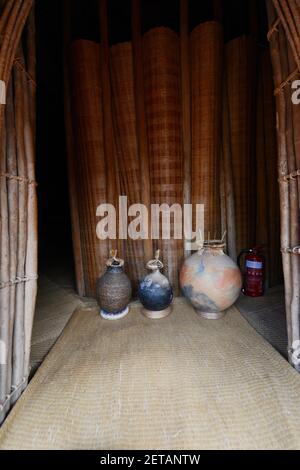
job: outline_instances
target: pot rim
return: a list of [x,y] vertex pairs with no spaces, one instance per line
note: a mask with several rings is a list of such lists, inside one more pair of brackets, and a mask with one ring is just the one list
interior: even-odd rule
[[226,243],[222,240],[216,239],[212,239],[214,240],[205,240],[200,248],[200,249],[205,248],[211,248],[222,249],[226,247]]

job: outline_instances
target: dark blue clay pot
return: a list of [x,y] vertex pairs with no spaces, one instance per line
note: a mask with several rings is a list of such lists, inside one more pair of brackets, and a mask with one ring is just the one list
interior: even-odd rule
[[172,288],[168,280],[159,270],[163,268],[163,264],[159,259],[159,250],[157,250],[155,259],[148,262],[147,267],[151,272],[139,283],[138,292],[138,296],[143,306],[142,313],[150,318],[162,318],[171,313],[171,304],[173,297]]

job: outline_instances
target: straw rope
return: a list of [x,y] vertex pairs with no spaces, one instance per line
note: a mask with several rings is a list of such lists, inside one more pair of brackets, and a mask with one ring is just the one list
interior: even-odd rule
[[285,253],[296,254],[300,254],[300,246],[297,246],[293,247],[283,247],[281,248],[281,252]]
[[286,85],[290,83],[292,79],[296,77],[300,72],[297,67],[297,69],[292,72],[292,73],[288,75],[288,77],[275,88],[274,93],[275,96],[282,92]]
[[6,396],[6,397],[5,401],[1,404],[0,405],[0,412],[3,411],[10,402],[15,395],[21,390],[21,392],[25,384],[26,384],[28,380],[28,377],[23,377],[22,381],[16,386],[14,384],[12,387],[12,392]]
[[38,275],[33,275],[31,276],[17,277],[14,279],[13,279],[6,281],[0,281],[0,289],[2,289],[14,285],[26,282],[33,280],[37,280],[38,279]]
[[26,76],[29,82],[31,82],[36,88],[37,84],[35,80],[30,73],[26,70],[21,61],[21,58],[17,57],[14,60],[14,65],[15,63]]
[[4,177],[10,180],[18,180],[16,181],[27,183],[28,185],[32,185],[37,186],[38,184],[36,181],[28,178],[16,175],[10,174],[5,172],[1,172],[0,175],[0,177]]
[[279,178],[278,179],[279,182],[287,182],[293,180],[295,180],[299,175],[300,177],[300,170],[298,169],[286,175],[284,175]]
[[268,41],[271,41],[271,36],[272,36],[274,32],[278,32],[279,31],[277,27],[280,23],[280,18],[277,18],[272,25],[267,34],[267,37]]

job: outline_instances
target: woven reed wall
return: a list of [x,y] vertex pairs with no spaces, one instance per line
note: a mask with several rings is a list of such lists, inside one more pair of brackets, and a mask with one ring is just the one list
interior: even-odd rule
[[255,90],[254,57],[254,45],[251,38],[243,36],[230,41],[225,47],[226,61],[226,71],[228,91],[228,112],[231,146],[233,179],[235,200],[236,238],[236,248],[237,254],[244,248],[248,248],[253,246],[255,242],[255,202],[256,178],[253,177],[255,168],[255,155],[253,143],[255,143],[254,135],[255,131]]
[[[174,32],[166,28],[154,28],[145,34],[143,40],[145,99],[149,149],[151,194],[151,204],[182,204],[183,195],[181,121],[180,72],[179,39]],[[178,290],[178,276],[183,254],[183,241],[172,238],[168,240],[153,240],[154,247],[161,247],[164,270],[176,293]]]
[[221,122],[222,98],[222,69],[223,35],[220,23],[214,22],[208,22],[200,25],[193,30],[191,34],[191,91],[192,107],[191,111],[192,121],[192,201],[193,205],[201,203],[205,205],[204,222],[205,239],[209,233],[211,238],[221,237],[220,182]]
[[260,54],[259,61],[259,68],[257,102],[257,111],[256,158],[257,190],[256,244],[265,244],[266,247],[267,273],[268,282],[271,287],[282,282],[282,275],[280,245],[280,226],[279,193],[277,177],[277,153],[276,130],[276,120],[275,103],[273,91],[274,88],[272,68],[269,51],[264,49]]
[[[267,272],[269,285],[273,285],[281,281],[278,233],[278,196],[275,165],[276,144],[274,132],[275,118],[272,79],[268,51],[259,53],[251,37],[238,37],[223,46],[222,29],[218,22],[208,22],[197,26],[190,35],[191,83],[191,185],[192,203],[205,204],[205,237],[220,237],[226,228],[230,255],[235,259],[241,248],[250,248],[259,243],[267,244]],[[183,204],[183,158],[180,50],[178,34],[168,28],[160,27],[148,31],[142,38],[143,84],[150,186],[148,197],[152,204]],[[105,162],[104,153],[101,78],[99,59],[100,51],[99,45],[86,41],[76,41],[72,47],[72,104],[75,141],[79,208],[84,271],[88,294],[94,295],[96,279],[103,269],[108,255],[108,243],[96,240],[96,207],[108,197],[108,168],[111,162]],[[128,197],[128,205],[141,201],[141,194],[147,186],[147,174],[140,173],[141,163],[138,147],[138,117],[135,95],[134,57],[131,43],[121,43],[111,47],[109,57],[114,144],[117,158],[117,182],[115,190]],[[163,240],[160,232],[160,239],[152,241],[153,249],[160,248],[167,276],[178,294],[178,274],[184,254],[182,240]],[[120,242],[121,256],[125,258],[127,271],[135,287],[145,272],[145,255],[143,241],[129,239]]]
[[[143,180],[140,173],[140,169],[136,128],[136,118],[134,94],[134,86],[133,65],[132,46],[129,42],[116,45],[111,48],[111,78],[112,84],[113,112],[115,131],[115,139],[117,151],[119,175],[121,194],[128,196],[128,206],[141,202],[141,187]],[[138,280],[142,278],[144,271],[143,267],[144,263],[143,241],[129,239],[123,244],[124,250],[125,268],[135,287],[136,287]]]
[[76,168],[76,177],[78,196],[78,206],[83,259],[83,266],[86,295],[94,297],[96,290],[96,280],[104,269],[108,253],[107,241],[98,239],[96,235],[96,227],[97,223],[96,210],[99,204],[107,202],[107,191],[106,168],[103,144],[103,121],[101,101],[100,62],[100,52],[99,45],[91,41],[79,40],[72,44],[71,51],[71,74],[72,112],[74,129]]

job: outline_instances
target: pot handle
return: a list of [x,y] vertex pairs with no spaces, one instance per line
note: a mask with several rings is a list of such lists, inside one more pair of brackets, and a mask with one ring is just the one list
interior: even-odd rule
[[254,250],[250,249],[242,249],[239,254],[237,258],[237,263],[240,270],[243,271],[241,267],[241,259],[244,254],[250,253]]

